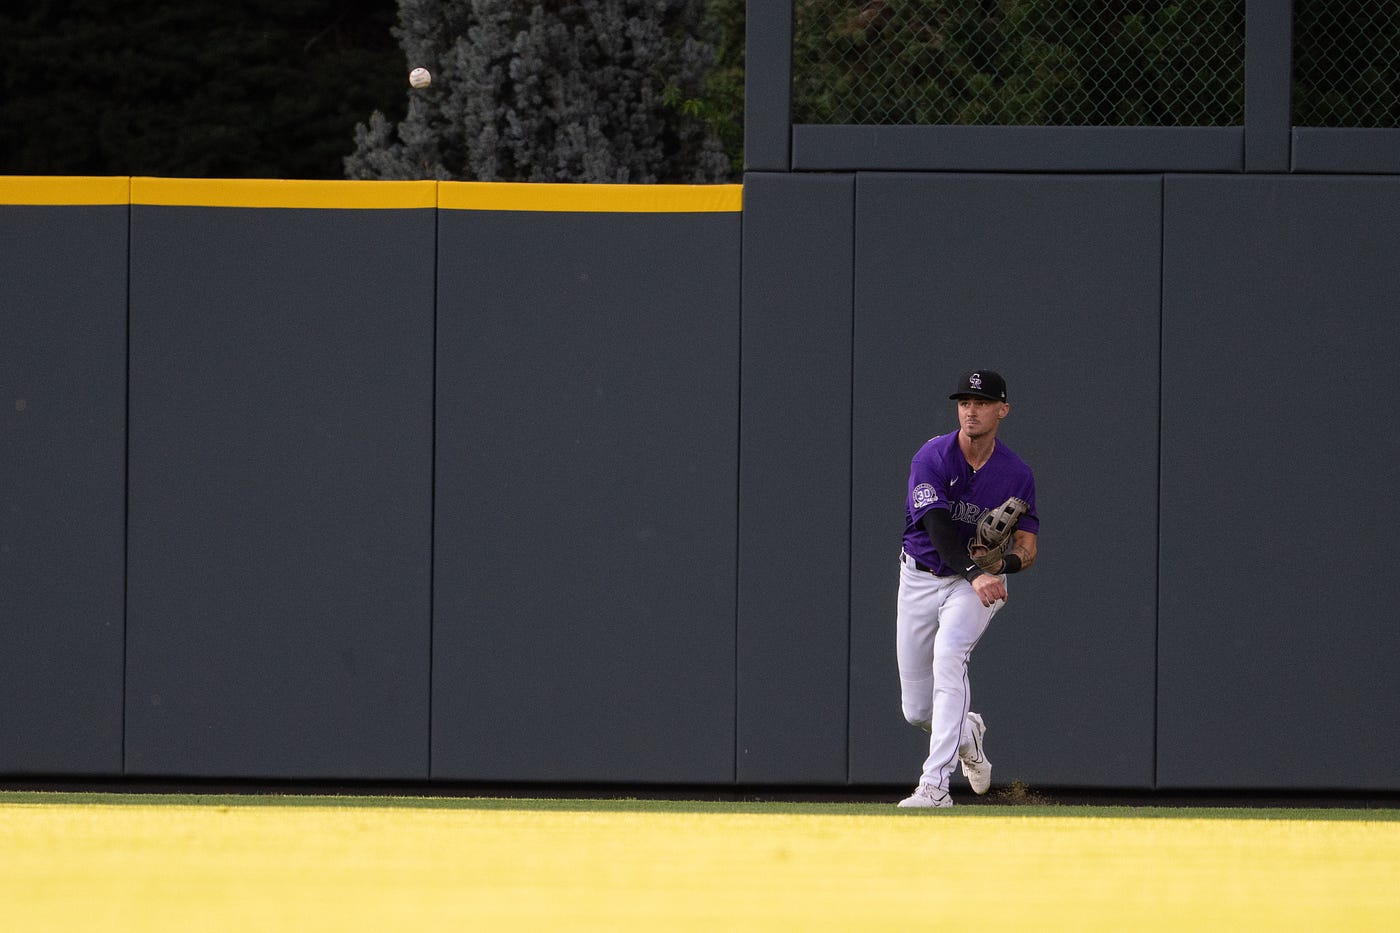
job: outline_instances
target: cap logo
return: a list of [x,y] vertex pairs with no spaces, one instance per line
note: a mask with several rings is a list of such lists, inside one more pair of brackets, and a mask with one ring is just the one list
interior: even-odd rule
[[979,373],[972,373],[969,377],[969,385],[974,389],[980,390],[982,387],[982,379]]

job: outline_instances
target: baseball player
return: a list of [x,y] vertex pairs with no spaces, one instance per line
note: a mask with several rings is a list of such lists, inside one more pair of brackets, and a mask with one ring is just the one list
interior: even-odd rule
[[1004,379],[995,372],[980,370],[962,375],[949,398],[957,402],[959,430],[929,439],[912,458],[907,494],[897,613],[897,655],[905,719],[929,733],[929,750],[917,789],[897,805],[901,807],[952,807],[948,779],[958,761],[976,794],[986,793],[991,784],[991,766],[983,746],[986,727],[981,715],[970,711],[969,655],[1007,598],[1006,576],[1028,569],[1036,560],[1038,527],[1033,471],[995,435],[1010,410]]

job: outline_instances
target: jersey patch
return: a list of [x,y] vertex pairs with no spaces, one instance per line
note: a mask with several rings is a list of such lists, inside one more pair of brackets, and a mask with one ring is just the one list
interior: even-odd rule
[[911,497],[912,506],[916,510],[926,507],[937,501],[937,496],[935,491],[931,485],[927,484],[919,484],[913,489]]

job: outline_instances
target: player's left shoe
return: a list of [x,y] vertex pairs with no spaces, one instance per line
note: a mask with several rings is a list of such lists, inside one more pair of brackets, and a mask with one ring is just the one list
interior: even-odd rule
[[966,776],[973,791],[980,796],[990,789],[992,765],[985,755],[984,740],[986,728],[981,715],[970,711],[965,718],[964,740],[959,749],[959,757],[964,775]]
[[929,783],[921,783],[910,796],[900,801],[897,806],[903,808],[946,808],[954,805],[947,791]]

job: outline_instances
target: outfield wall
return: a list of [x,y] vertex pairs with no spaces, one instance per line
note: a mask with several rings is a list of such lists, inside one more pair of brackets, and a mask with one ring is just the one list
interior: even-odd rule
[[[1389,751],[1400,700],[1383,665],[1400,647],[1385,584],[1397,549],[1382,532],[1400,509],[1375,488],[1400,446],[1383,406],[1395,397],[1400,177],[1372,176],[751,172],[740,188],[0,178],[0,775],[37,776],[750,785],[907,785],[917,775],[923,735],[902,722],[892,650],[896,564],[907,459],[925,438],[954,426],[946,385],[960,369],[994,365],[1009,376],[1013,409],[1001,436],[1036,466],[1043,526],[1039,566],[1021,578],[973,660],[974,698],[989,722],[996,781],[1077,787],[1400,790],[1400,761]],[[1343,533],[1367,535],[1362,569]]]

